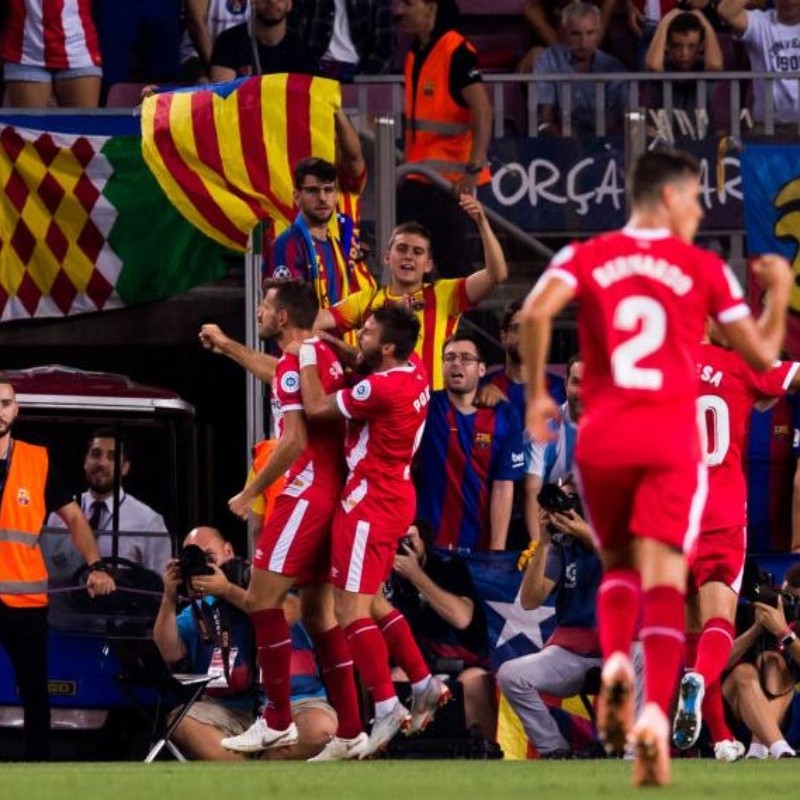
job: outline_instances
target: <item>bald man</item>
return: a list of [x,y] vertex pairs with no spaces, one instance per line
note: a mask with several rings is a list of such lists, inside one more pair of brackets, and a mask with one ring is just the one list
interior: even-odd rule
[[[222,738],[238,735],[248,728],[263,701],[257,680],[254,635],[245,607],[245,589],[228,580],[221,566],[234,557],[233,547],[215,527],[202,526],[194,529],[184,538],[183,547],[196,544],[204,553],[213,574],[192,577],[190,588],[193,604],[177,613],[177,593],[182,584],[177,559],[169,560],[164,576],[164,594],[153,632],[154,639],[165,660],[172,666],[186,659],[190,671],[215,675],[204,698],[193,705],[174,733],[173,739],[187,756],[200,760],[242,760],[244,755],[221,748]],[[310,640],[298,621],[299,605],[296,598],[290,596],[283,606],[291,629],[296,668],[292,676],[292,713],[299,732],[299,743],[292,747],[268,751],[267,757],[274,759],[304,759],[314,755],[335,735],[337,725],[336,714],[328,703],[314,663]],[[217,619],[222,629],[230,629],[229,671],[226,679],[220,643],[214,640]],[[210,642],[202,639],[197,619],[209,620],[207,627],[212,633]]]

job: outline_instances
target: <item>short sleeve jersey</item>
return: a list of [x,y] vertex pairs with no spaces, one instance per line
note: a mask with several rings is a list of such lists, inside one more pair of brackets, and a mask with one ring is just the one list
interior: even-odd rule
[[561,279],[573,288],[579,307],[579,345],[585,364],[582,391],[583,412],[575,458],[610,467],[675,465],[701,459],[696,410],[696,347],[703,337],[706,316],[728,323],[750,315],[740,286],[728,266],[715,255],[673,237],[665,230],[636,230],[629,227],[576,245],[569,245],[556,254],[543,279]]
[[466,278],[438,280],[424,286],[412,294],[398,295],[392,293],[388,287],[363,290],[349,296],[330,309],[339,330],[343,333],[360,328],[373,310],[391,303],[404,303],[413,309],[421,324],[421,330],[416,350],[430,378],[431,388],[435,390],[443,388],[443,379],[441,355],[445,340],[454,332],[462,312],[471,307],[466,288]]
[[429,388],[424,370],[413,360],[386,371],[371,374],[352,388],[339,391],[336,398],[339,409],[348,420],[345,451],[349,472],[342,496],[342,507],[349,512],[358,506],[360,517],[379,524],[396,525],[399,519],[413,520],[417,500],[411,478],[411,462],[421,439],[428,410]]
[[[308,443],[287,472],[284,494],[296,495],[312,483],[322,487],[341,484],[344,472],[342,445],[344,438],[344,427],[340,420],[308,420]],[[278,423],[278,438],[283,434],[283,414],[293,411],[303,412],[302,398],[300,391],[299,364],[297,355],[284,353],[278,362],[273,380],[273,412]],[[314,344],[317,354],[317,368],[324,391],[328,394],[334,394],[346,385],[343,369],[332,349],[321,340],[315,339]]]
[[800,365],[795,362],[777,362],[773,368],[763,373],[757,373],[749,367],[739,355],[710,344],[701,344],[698,351],[699,409],[705,421],[706,441],[706,462],[709,468],[709,491],[700,530],[711,530],[745,524],[747,488],[743,464],[743,454],[753,404],[759,400],[781,397],[785,395]]

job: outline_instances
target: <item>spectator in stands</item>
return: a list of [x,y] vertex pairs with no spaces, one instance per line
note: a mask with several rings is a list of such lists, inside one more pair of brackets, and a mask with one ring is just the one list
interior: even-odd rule
[[398,225],[391,236],[385,260],[390,276],[390,285],[374,290],[364,290],[347,298],[330,309],[320,311],[316,328],[343,333],[360,328],[374,309],[393,302],[403,303],[413,308],[421,323],[421,332],[416,351],[427,371],[432,390],[443,388],[443,374],[440,354],[443,343],[454,331],[462,312],[476,305],[497,285],[505,281],[508,273],[503,251],[478,201],[470,195],[461,195],[460,204],[477,225],[483,245],[485,267],[466,278],[442,279],[425,284],[424,279],[433,267],[431,259],[431,235],[425,227],[413,222]]
[[[746,0],[721,0],[718,9],[719,14],[742,40],[754,72],[769,72],[778,76],[782,73],[795,72],[800,69],[800,5],[794,0],[775,0],[773,10],[746,10]],[[776,133],[797,134],[800,117],[800,97],[797,78],[779,78],[771,82],[775,128]],[[753,115],[756,124],[760,130],[765,122],[765,92],[768,84],[757,79],[753,84],[754,102]]]
[[[101,556],[108,557],[113,554],[115,452],[117,445],[116,432],[111,428],[95,430],[89,438],[84,463],[84,469],[88,489],[80,495],[79,504],[95,535]],[[163,517],[147,505],[120,487],[118,510],[118,555],[161,574],[171,555],[171,542]],[[43,543],[43,551],[47,562],[51,580],[67,582],[84,562],[66,536],[48,536]],[[131,470],[131,462],[128,446],[124,439],[120,439],[120,479],[124,480]],[[51,515],[47,525],[54,527],[64,527],[56,515]]]
[[[795,757],[796,753],[785,737],[782,729],[790,722],[789,710],[793,707],[796,696],[795,685],[800,675],[800,646],[796,632],[797,623],[788,624],[784,612],[784,599],[779,595],[776,608],[764,603],[752,603],[754,621],[735,641],[728,664],[735,665],[723,682],[723,694],[733,713],[752,733],[752,740],[746,757],[759,759]],[[791,596],[800,599],[800,565],[795,564],[787,571],[782,589]]]
[[[645,57],[645,70],[655,72],[682,72],[719,71],[723,69],[723,56],[717,35],[707,18],[699,11],[687,12],[677,8],[666,14],[659,22]],[[697,120],[699,128],[700,121],[694,113],[700,110],[698,98],[698,85],[696,80],[688,79],[680,81],[671,81],[672,93],[671,106],[673,110],[686,112],[692,121]],[[664,107],[662,86],[654,86],[649,104],[658,110]],[[706,83],[706,102],[703,109],[710,120],[712,84]]]
[[59,107],[95,108],[99,105],[102,70],[100,49],[97,34],[91,13],[91,0],[67,0],[55,4],[40,0],[14,0],[4,4],[6,13],[0,36],[0,56],[3,62],[3,79],[6,91],[5,105],[22,108],[43,108],[47,106],[53,93]]
[[471,273],[474,255],[469,221],[458,201],[459,195],[475,193],[476,188],[490,182],[490,173],[487,164],[487,149],[491,133],[491,106],[478,68],[475,48],[456,30],[459,14],[455,0],[400,0],[400,19],[403,30],[415,38],[405,62],[405,122],[404,155],[406,162],[431,168],[452,187],[452,192],[445,191],[418,175],[409,176],[397,190],[397,222],[416,220],[433,233],[433,260],[439,273],[447,278]]
[[478,340],[466,334],[456,333],[446,341],[442,350],[445,389],[431,393],[427,422],[419,449],[418,471],[416,477],[418,516],[429,521],[435,532],[435,544],[439,547],[480,551],[505,549],[512,508],[514,482],[523,478],[524,458],[521,421],[515,409],[505,400],[492,407],[477,407],[475,403],[479,382],[485,371],[485,363]]
[[[522,12],[524,17],[533,29],[535,44],[521,60],[517,68],[517,72],[526,73],[532,72],[535,65],[545,48],[555,45],[560,42],[559,30],[561,23],[560,18],[562,10],[573,0],[527,0]],[[617,5],[617,0],[590,0],[600,8],[601,18],[601,28],[599,40],[603,40],[608,29],[611,18]]]
[[254,8],[253,29],[256,41],[254,47],[250,36],[249,23],[243,23],[221,32],[214,44],[211,57],[210,80],[214,83],[228,81],[238,77],[286,72],[300,73],[314,75],[317,69],[317,62],[307,45],[288,31],[287,22],[288,15],[292,8],[292,0],[253,0]]
[[800,502],[794,492],[797,468],[798,442],[793,444],[793,432],[800,415],[800,398],[794,393],[761,410],[755,406],[750,415],[745,466],[747,481],[747,504],[748,552],[786,552],[792,548],[794,503]]
[[[378,594],[373,604],[373,617],[383,621],[395,608],[405,616],[432,672],[449,675],[457,679],[463,690],[465,719],[468,729],[477,728],[486,739],[494,740],[496,725],[496,709],[494,699],[494,681],[486,668],[488,653],[486,620],[466,563],[454,553],[442,555],[434,551],[434,529],[429,523],[418,518],[409,528],[398,549],[392,574],[384,589],[384,595]],[[427,720],[412,716],[412,733],[423,729]]]
[[[600,667],[601,661],[595,614],[596,597],[602,572],[602,567],[589,527],[576,509],[559,513],[544,513],[538,545],[527,565],[520,591],[520,603],[525,610],[537,609],[555,592],[556,628],[542,649],[536,653],[504,662],[497,673],[498,686],[519,716],[529,739],[543,758],[568,758],[573,754],[540,694],[544,693],[561,698],[579,694],[589,670]],[[576,497],[574,486],[567,489]]]
[[525,514],[531,540],[538,540],[540,511],[537,497],[544,483],[558,483],[566,480],[570,480],[573,472],[574,450],[577,437],[578,421],[581,413],[580,392],[584,366],[579,354],[574,354],[568,361],[566,371],[566,401],[561,405],[557,437],[545,446],[531,442],[526,443]]
[[[192,593],[192,604],[177,613],[177,593],[182,583],[177,560],[169,561],[164,574],[165,590],[153,630],[153,637],[165,660],[172,665],[183,663],[193,672],[214,675],[203,698],[192,706],[174,733],[175,741],[187,755],[200,760],[241,760],[243,755],[223,748],[220,743],[223,738],[239,734],[249,727],[261,702],[255,664],[255,636],[245,606],[245,588],[229,578],[224,566],[233,562],[234,550],[217,529],[203,526],[193,529],[184,540],[183,546],[194,545],[203,550],[213,574],[194,577],[186,590]],[[292,717],[298,729],[299,740],[296,746],[267,752],[267,758],[307,758],[317,753],[336,732],[336,715],[325,699],[308,638],[299,622],[299,603],[296,597],[288,598],[284,607],[292,632],[293,663],[292,688]],[[226,656],[230,664],[227,671],[222,667]]]
[[393,40],[391,0],[299,0],[289,20],[290,28],[302,42],[306,42],[318,61],[319,74],[343,82],[351,82],[356,74],[373,75],[386,72],[391,61]]
[[174,82],[180,80],[180,48],[182,25],[181,18],[182,0],[143,0],[139,2],[121,2],[117,0],[94,0],[93,9],[98,31],[103,61],[103,86],[105,90],[115,83],[136,80],[154,84]]
[[[618,59],[599,50],[601,30],[601,15],[597,6],[575,0],[562,11],[563,43],[548,47],[541,56],[534,69],[535,74],[559,73],[565,75],[596,73],[622,72],[626,69]],[[566,83],[562,89],[571,91],[571,120],[573,131],[580,135],[594,135],[596,130],[596,105],[595,82]],[[548,81],[538,84],[539,119],[539,132],[561,135],[563,127],[561,85]],[[624,82],[613,81],[605,84],[605,117],[606,133],[621,127],[625,108]]]
[[[293,223],[270,246],[266,261],[265,278],[293,278],[312,282],[321,308],[325,309],[362,290],[375,291],[375,280],[361,257],[357,242],[354,238],[352,221],[348,227],[346,219],[336,216],[338,236],[331,236],[330,224],[336,213],[338,198],[337,167],[321,158],[302,159],[293,169],[294,200],[299,212]],[[347,120],[340,111],[338,117]],[[363,176],[365,168],[361,159]]]
[[194,83],[207,81],[209,77],[213,46],[220,33],[236,25],[246,23],[249,10],[247,0],[186,0],[186,28],[181,46],[182,77],[184,81]]

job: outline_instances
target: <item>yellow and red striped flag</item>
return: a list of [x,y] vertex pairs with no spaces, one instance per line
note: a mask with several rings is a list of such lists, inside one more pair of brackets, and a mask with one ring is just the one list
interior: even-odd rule
[[156,94],[145,99],[142,109],[142,156],[166,195],[186,219],[213,240],[235,250],[246,251],[249,234],[259,220],[271,218],[279,233],[297,214],[292,201],[292,168],[303,157],[313,156],[335,161],[334,111],[341,106],[340,87],[336,81],[297,74],[276,74],[239,80],[197,89]]

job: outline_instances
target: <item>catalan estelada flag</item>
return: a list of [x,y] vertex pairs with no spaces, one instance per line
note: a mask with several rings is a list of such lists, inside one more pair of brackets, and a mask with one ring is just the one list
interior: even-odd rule
[[142,145],[144,158],[163,191],[186,219],[215,241],[234,250],[245,251],[250,233],[258,221],[270,217],[279,233],[297,214],[292,201],[292,167],[302,158],[313,155],[333,162],[335,158],[334,112],[341,104],[338,82],[299,74],[277,74],[239,80],[198,90],[161,93],[145,98],[142,108]]

